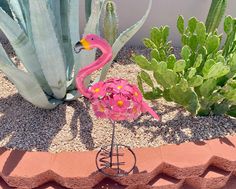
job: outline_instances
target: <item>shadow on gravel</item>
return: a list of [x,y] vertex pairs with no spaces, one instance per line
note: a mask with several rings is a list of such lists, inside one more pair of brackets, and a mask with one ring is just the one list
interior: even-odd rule
[[[75,138],[79,134],[82,142],[88,150],[92,150],[94,147],[94,143],[91,134],[93,126],[90,115],[82,102],[78,101],[70,102],[72,103],[62,104],[52,110],[48,110],[42,109],[35,107],[28,102],[23,99],[19,94],[15,94],[6,98],[0,98],[0,142],[4,139],[5,143],[0,145],[10,148],[25,150],[30,151],[34,150],[41,151],[47,151],[56,135],[59,133],[66,123],[66,107],[70,106],[74,108],[74,113],[71,120],[70,124],[72,135]],[[11,172],[17,164],[21,159],[21,157],[19,157],[15,160],[16,164],[14,165],[5,165],[7,172]],[[80,123],[80,128],[78,132],[78,122]],[[0,155],[5,152],[0,151]]]
[[[167,121],[159,122],[152,118],[152,117],[149,113],[145,113],[145,119],[141,118],[144,116],[142,116],[130,123],[126,121],[120,122],[122,126],[128,129],[136,135],[136,129],[134,129],[134,126],[142,127],[144,130],[144,132],[150,135],[151,133],[151,137],[149,140],[150,143],[157,140],[158,137],[162,139],[166,143],[170,143],[179,144],[188,141],[194,142],[198,145],[204,145],[204,140],[212,138],[218,138],[221,142],[231,146],[235,147],[234,144],[227,139],[223,137],[229,134],[234,134],[236,131],[236,119],[228,116],[211,116],[205,117],[186,115],[186,111],[180,107],[176,107],[165,105],[161,105],[166,109],[162,112],[158,111],[157,105],[153,107],[154,111],[158,113],[159,115],[164,116],[169,113],[178,110],[178,111],[173,118]],[[148,129],[151,127],[153,129]]]
[[[68,106],[70,106],[74,108],[74,114],[73,114],[70,126],[73,137],[72,140],[78,135],[78,132],[79,132],[80,138],[80,141],[85,145],[86,149],[91,150],[95,149],[94,148],[94,142],[91,133],[92,133],[93,125],[92,119],[88,111],[89,109],[89,102],[85,100],[85,102],[86,108],[83,104],[83,103],[79,101],[75,101],[68,103]],[[78,130],[78,122],[79,120],[80,129]]]

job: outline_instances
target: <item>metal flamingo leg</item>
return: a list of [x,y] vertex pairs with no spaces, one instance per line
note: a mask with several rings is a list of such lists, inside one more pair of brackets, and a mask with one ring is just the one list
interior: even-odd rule
[[[99,171],[105,175],[108,176],[125,176],[129,174],[134,168],[136,164],[136,157],[133,151],[129,147],[122,144],[115,144],[115,121],[111,120],[110,121],[111,123],[113,128],[112,133],[111,144],[106,146],[103,146],[96,156],[96,165]],[[124,161],[124,157],[127,156],[133,157],[133,162],[132,160],[128,162]],[[131,165],[127,168],[123,169],[126,164],[130,164]],[[122,148],[122,152],[120,151]]]
[[113,121],[111,121],[113,129],[112,132],[111,144],[110,153],[110,166],[112,169],[113,163],[112,159],[113,155],[114,144],[115,136],[115,122]]

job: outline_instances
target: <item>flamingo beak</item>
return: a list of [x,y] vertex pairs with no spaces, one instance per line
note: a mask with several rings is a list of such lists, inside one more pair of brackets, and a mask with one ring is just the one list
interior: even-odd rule
[[74,47],[74,49],[75,53],[79,53],[80,51],[84,49],[84,48],[81,42],[80,41],[76,43]]
[[84,39],[81,39],[80,41],[75,44],[74,49],[75,52],[78,53],[82,50],[84,49],[87,50],[91,50],[89,42]]

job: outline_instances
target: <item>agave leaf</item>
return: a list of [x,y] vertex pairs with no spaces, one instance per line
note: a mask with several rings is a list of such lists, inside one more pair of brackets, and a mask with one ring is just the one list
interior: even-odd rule
[[[71,3],[71,1],[60,1],[60,24],[61,28],[60,29],[62,49],[63,49],[64,57],[66,64],[67,81],[71,79],[71,74],[73,69],[74,63],[73,48],[72,48],[70,32],[69,21],[70,7],[69,3]],[[76,8],[79,9],[79,7]],[[79,17],[76,15],[75,15],[75,16]],[[76,2],[75,0],[74,2]],[[76,18],[75,20],[77,20]]]
[[65,97],[66,91],[66,81],[65,64],[63,59],[63,55],[60,46],[59,41],[56,34],[55,27],[55,19],[53,15],[52,11],[45,1],[29,1],[30,8],[31,22],[36,51],[44,74],[56,98],[61,99]]
[[[98,34],[99,22],[102,10],[104,7],[107,0],[94,0],[92,3],[92,10],[91,15],[88,22],[87,23],[84,30],[84,36],[90,33],[97,34]],[[74,72],[74,81],[72,87],[73,88],[75,88],[75,79],[79,69],[84,67],[89,64],[95,60],[95,56],[96,52],[95,50],[90,50],[92,51],[81,51],[79,55],[77,55],[79,60],[76,63],[75,61]],[[90,80],[90,76],[88,76],[85,81],[85,85],[88,85]]]
[[22,28],[23,29],[26,31],[26,29],[27,31],[26,24],[23,13],[22,12],[21,6],[19,1],[12,0],[8,0],[8,3],[11,10],[13,14],[14,18],[14,20],[17,20],[19,24]]
[[33,37],[32,34],[32,30],[30,17],[29,6],[29,0],[18,0],[20,4],[24,18],[26,26],[26,31],[28,36],[31,41],[33,40],[32,37]]
[[[106,4],[107,0],[102,0],[100,3],[100,0],[94,0],[92,3],[92,10],[91,15],[88,22],[85,27],[83,36],[84,36],[91,33],[96,34],[98,34],[99,22],[102,10],[105,5],[105,2]],[[90,51],[83,51],[80,53],[81,57],[80,60],[82,60],[79,65],[77,64],[76,63],[75,70],[76,72],[81,68],[91,63],[95,59],[95,55],[96,51],[94,50]],[[101,4],[103,5],[100,5]]]
[[[46,0],[48,1],[48,5],[49,5],[55,18],[55,27],[57,31],[56,33],[60,35],[57,37],[63,37],[61,36],[62,30],[61,19],[61,15],[66,16],[64,12],[64,9],[68,9],[67,8],[66,2],[68,1],[55,0],[57,1],[53,0]],[[64,7],[60,5],[64,2],[65,2]],[[64,13],[61,13],[62,12]]]
[[16,22],[1,9],[0,10],[0,18],[1,16],[0,23],[0,28],[4,33],[7,37],[14,49],[20,60],[21,60],[28,72],[35,75],[36,78],[40,84],[47,93],[51,95],[51,90],[49,86],[48,85],[43,73],[35,51],[35,49],[31,42],[28,38],[25,33]]
[[81,97],[81,95],[77,90],[74,90],[67,92],[65,99],[65,101],[71,101],[75,100],[80,97]]
[[57,105],[62,102],[59,101],[49,102],[47,97],[43,91],[39,84],[35,78],[31,73],[27,73],[16,68],[6,54],[1,44],[0,47],[0,70],[1,70],[7,75],[8,79],[12,81],[16,87],[18,91],[22,96],[22,97],[36,106],[40,107],[41,108],[52,109],[57,106]]
[[[78,40],[79,42],[80,37],[79,28],[79,22],[75,22],[75,20],[79,20],[79,1],[70,0],[69,3],[68,11],[69,13],[68,17],[69,25],[70,38],[71,44],[72,49]],[[79,57],[73,50],[73,67],[76,62],[78,64],[80,61]],[[68,75],[71,75],[72,73],[73,68],[72,66],[72,70],[69,69]]]
[[110,67],[114,58],[116,57],[118,53],[121,49],[133,36],[142,26],[146,20],[148,16],[151,9],[152,4],[152,0],[149,0],[149,5],[147,10],[144,16],[135,24],[130,27],[119,35],[119,36],[116,40],[112,47],[113,51],[113,55],[112,59],[109,63],[105,65],[101,72],[99,80],[101,80],[100,81],[105,79],[107,74],[108,70]]

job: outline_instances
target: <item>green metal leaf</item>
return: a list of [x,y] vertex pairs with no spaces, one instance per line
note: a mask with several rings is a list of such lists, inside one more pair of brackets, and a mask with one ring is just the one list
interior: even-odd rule
[[133,36],[142,26],[146,20],[148,16],[151,9],[152,4],[152,0],[149,0],[149,3],[148,8],[144,16],[135,24],[120,34],[118,38],[116,40],[112,47],[113,51],[113,57],[111,61],[107,64],[106,64],[102,70],[99,81],[100,80],[104,80],[107,74],[108,70],[110,67],[113,60],[117,55],[118,53],[121,49]]
[[31,22],[36,51],[44,74],[48,82],[48,83],[52,90],[55,97],[61,99],[65,97],[66,91],[66,70],[62,52],[60,46],[59,41],[57,37],[54,25],[55,25],[55,19],[52,11],[45,1],[29,1],[31,18]]
[[0,70],[2,70],[7,76],[9,80],[14,83],[18,91],[21,95],[22,97],[36,106],[41,108],[52,109],[58,105],[62,101],[54,101],[50,102],[44,92],[35,78],[32,74],[24,72],[20,70],[13,66],[13,64],[9,58],[7,56],[2,46],[0,44]]

